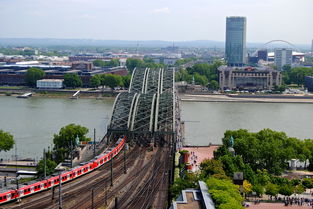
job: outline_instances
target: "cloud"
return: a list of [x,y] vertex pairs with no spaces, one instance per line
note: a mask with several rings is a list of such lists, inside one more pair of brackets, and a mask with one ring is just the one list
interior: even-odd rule
[[156,13],[161,14],[159,13],[166,14],[170,14],[171,11],[170,10],[168,7],[163,7],[165,8],[161,8],[155,9],[152,11],[152,13]]

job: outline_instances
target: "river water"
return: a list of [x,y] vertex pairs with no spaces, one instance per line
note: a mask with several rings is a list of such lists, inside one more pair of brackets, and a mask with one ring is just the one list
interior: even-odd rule
[[216,144],[221,144],[224,133],[227,130],[247,129],[250,131],[256,132],[265,128],[269,128],[278,131],[284,131],[289,136],[300,138],[300,139],[313,138],[313,104],[309,104],[273,103],[245,103],[223,102],[184,102],[182,105],[182,118],[186,121],[185,124],[185,140],[186,144],[197,145],[207,145],[210,143]]
[[[79,124],[88,128],[89,132],[88,136],[93,138],[93,130],[96,129],[96,139],[98,140],[105,134],[107,123],[109,123],[111,113],[114,99],[110,98],[104,100],[88,99],[78,99],[78,100],[63,98],[42,98],[34,97],[26,99],[20,99],[13,97],[0,96],[0,129],[9,132],[13,135],[17,145],[17,153],[19,157],[30,157],[38,159],[42,156],[43,150],[45,148],[52,147],[53,141],[53,134],[58,133],[60,128],[71,123]],[[8,152],[0,151],[0,157],[6,159],[12,158],[15,153],[15,148]]]
[[[19,157],[30,157],[38,159],[42,156],[43,149],[52,146],[53,134],[58,133],[60,128],[70,123],[75,123],[89,128],[89,137],[93,137],[93,129],[96,128],[96,139],[98,140],[106,133],[106,127],[109,122],[110,117],[114,100],[110,98],[102,100],[90,99],[83,99],[73,100],[65,98],[41,98],[35,97],[27,99],[19,99],[12,97],[0,96],[0,129],[9,132],[14,136],[17,146],[17,153]],[[259,103],[238,103],[216,102],[182,102],[182,116],[186,123],[186,143],[194,145],[204,145],[220,143],[224,132],[229,129],[233,130],[243,128],[253,131],[258,131],[264,128],[270,128],[275,130],[284,131],[289,135],[303,139],[306,138],[313,138],[313,104]],[[11,159],[15,154],[15,148],[8,152],[0,152],[0,157],[6,159]]]

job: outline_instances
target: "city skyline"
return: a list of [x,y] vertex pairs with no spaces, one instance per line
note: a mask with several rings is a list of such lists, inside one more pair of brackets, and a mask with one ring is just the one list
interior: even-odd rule
[[83,39],[118,40],[158,40],[177,41],[206,40],[225,41],[225,17],[230,16],[245,16],[249,26],[247,30],[247,42],[265,42],[276,39],[281,39],[296,44],[310,44],[313,36],[313,29],[308,20],[313,19],[313,15],[311,11],[313,7],[313,2],[309,0],[304,0],[300,3],[290,0],[280,0],[274,1],[266,0],[261,2],[244,0],[233,1],[227,0],[218,1],[214,0],[209,1],[199,0],[192,2],[174,0],[170,2],[161,0],[160,1],[146,2],[142,0],[133,1],[129,0],[123,1],[105,2],[98,0],[48,0],[44,1],[34,0],[23,1],[19,0],[0,0],[0,18],[4,20],[0,34],[0,38],[50,38]]

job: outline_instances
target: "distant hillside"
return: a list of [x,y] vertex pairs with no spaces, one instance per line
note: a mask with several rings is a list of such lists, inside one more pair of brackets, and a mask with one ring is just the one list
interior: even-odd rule
[[[62,39],[42,38],[38,39],[28,38],[0,38],[0,46],[92,46],[115,47],[137,47],[137,43],[139,47],[163,47],[172,46],[173,42],[156,40],[142,41],[117,40],[105,40],[83,39]],[[198,41],[174,42],[175,45],[181,47],[205,47],[203,48],[212,47],[216,47],[221,48],[225,46],[223,42],[203,40]]]
[[[137,43],[139,47],[155,47],[159,48],[163,47],[172,46],[173,42],[168,41],[154,40],[143,41],[117,40],[106,40],[84,39],[65,39],[43,38],[0,38],[0,46],[74,46],[72,47],[79,46],[91,46],[114,47],[137,47]],[[225,43],[221,41],[201,40],[195,40],[191,41],[180,41],[174,42],[174,45],[180,47],[186,47],[209,48],[214,48],[212,47],[220,48],[224,48]],[[247,43],[247,47],[252,48],[258,48],[263,46],[263,43]],[[310,49],[310,44],[306,45],[295,45],[301,49]],[[279,43],[277,46],[279,47]]]

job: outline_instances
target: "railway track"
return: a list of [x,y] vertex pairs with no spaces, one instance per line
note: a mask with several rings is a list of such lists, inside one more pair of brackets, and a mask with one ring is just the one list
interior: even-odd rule
[[[143,181],[145,181],[145,176],[147,179],[147,175],[151,172],[151,168],[158,160],[159,155],[161,151],[161,149],[158,149],[157,151],[149,163],[148,163],[136,173],[132,176],[132,185],[129,186],[124,194],[119,197],[119,201],[117,202],[120,202],[119,207],[122,208],[126,208],[128,205],[130,200],[132,200],[132,198],[134,195],[135,191],[141,188]],[[125,186],[127,185],[122,185]]]
[[[142,187],[134,194],[134,198],[131,199],[127,204],[128,205],[122,205],[126,207],[124,208],[131,209],[146,209],[151,208],[152,205],[156,197],[156,195],[159,190],[161,185],[168,180],[167,177],[167,166],[168,162],[167,157],[167,152],[162,152],[157,161],[155,161],[152,171]],[[163,208],[164,205],[163,205],[159,208]]]
[[[110,163],[107,163],[91,173],[85,175],[80,178],[67,183],[62,185],[62,200],[66,203],[68,199],[82,193],[85,189],[86,185],[90,187],[90,182],[93,182],[95,184],[99,182],[103,182],[103,175],[107,175],[110,171]],[[21,204],[16,205],[16,203],[12,203],[4,206],[3,208],[32,208],[30,209],[37,208],[58,208],[58,185],[55,189],[55,197],[53,201],[52,198],[51,189],[34,195],[23,199]],[[135,157],[137,153],[137,149],[136,147],[132,149],[127,153],[126,164],[127,162],[128,166],[132,163],[128,162]],[[119,167],[123,162],[123,154],[120,154],[114,158],[113,170]]]
[[[128,172],[127,176],[123,177],[124,170],[123,161],[123,151],[114,159],[113,168],[114,187],[110,187],[110,162],[104,165],[95,171],[71,182],[62,185],[62,196],[63,208],[79,209],[92,208],[99,208],[106,205],[110,208],[114,207],[114,198],[118,196],[118,204],[119,208],[140,209],[145,209],[152,206],[159,190],[163,188],[167,189],[168,183],[164,183],[168,181],[167,169],[168,161],[168,153],[167,148],[156,148],[156,150],[149,160],[146,159],[146,148],[141,148],[136,146],[127,153],[126,163],[128,168],[133,167]],[[22,203],[18,205],[12,205],[7,208],[35,208],[49,208],[53,209],[58,208],[59,199],[58,196],[58,188],[55,188],[55,199],[51,200],[52,195],[51,190],[40,193],[28,198],[23,199]],[[162,203],[160,201],[158,209],[164,207],[164,198]],[[92,189],[94,197],[92,203]]]
[[[106,200],[109,200],[116,194],[114,193],[120,191],[116,189],[112,189],[115,187],[110,188],[108,184],[105,185],[104,182],[109,182],[110,178],[110,176],[106,176],[100,181],[98,186],[93,187],[89,187],[86,191],[88,191],[89,192],[85,195],[81,196],[83,195],[78,196],[79,200],[76,204],[71,205],[71,208],[76,209],[81,209],[90,208],[92,207],[91,202],[91,189],[95,190],[94,191],[94,202],[93,207],[96,208],[100,207],[104,205],[105,205]],[[146,150],[146,148],[138,148],[136,151],[136,156],[128,163],[133,165],[132,166],[136,168],[137,166],[141,164],[141,162],[144,157]],[[113,172],[114,177],[115,181],[114,183],[116,183],[123,174],[123,167],[120,167],[120,168]],[[121,183],[120,185],[116,188],[120,188]],[[136,170],[135,168],[131,171]],[[134,164],[135,160],[137,162]]]

